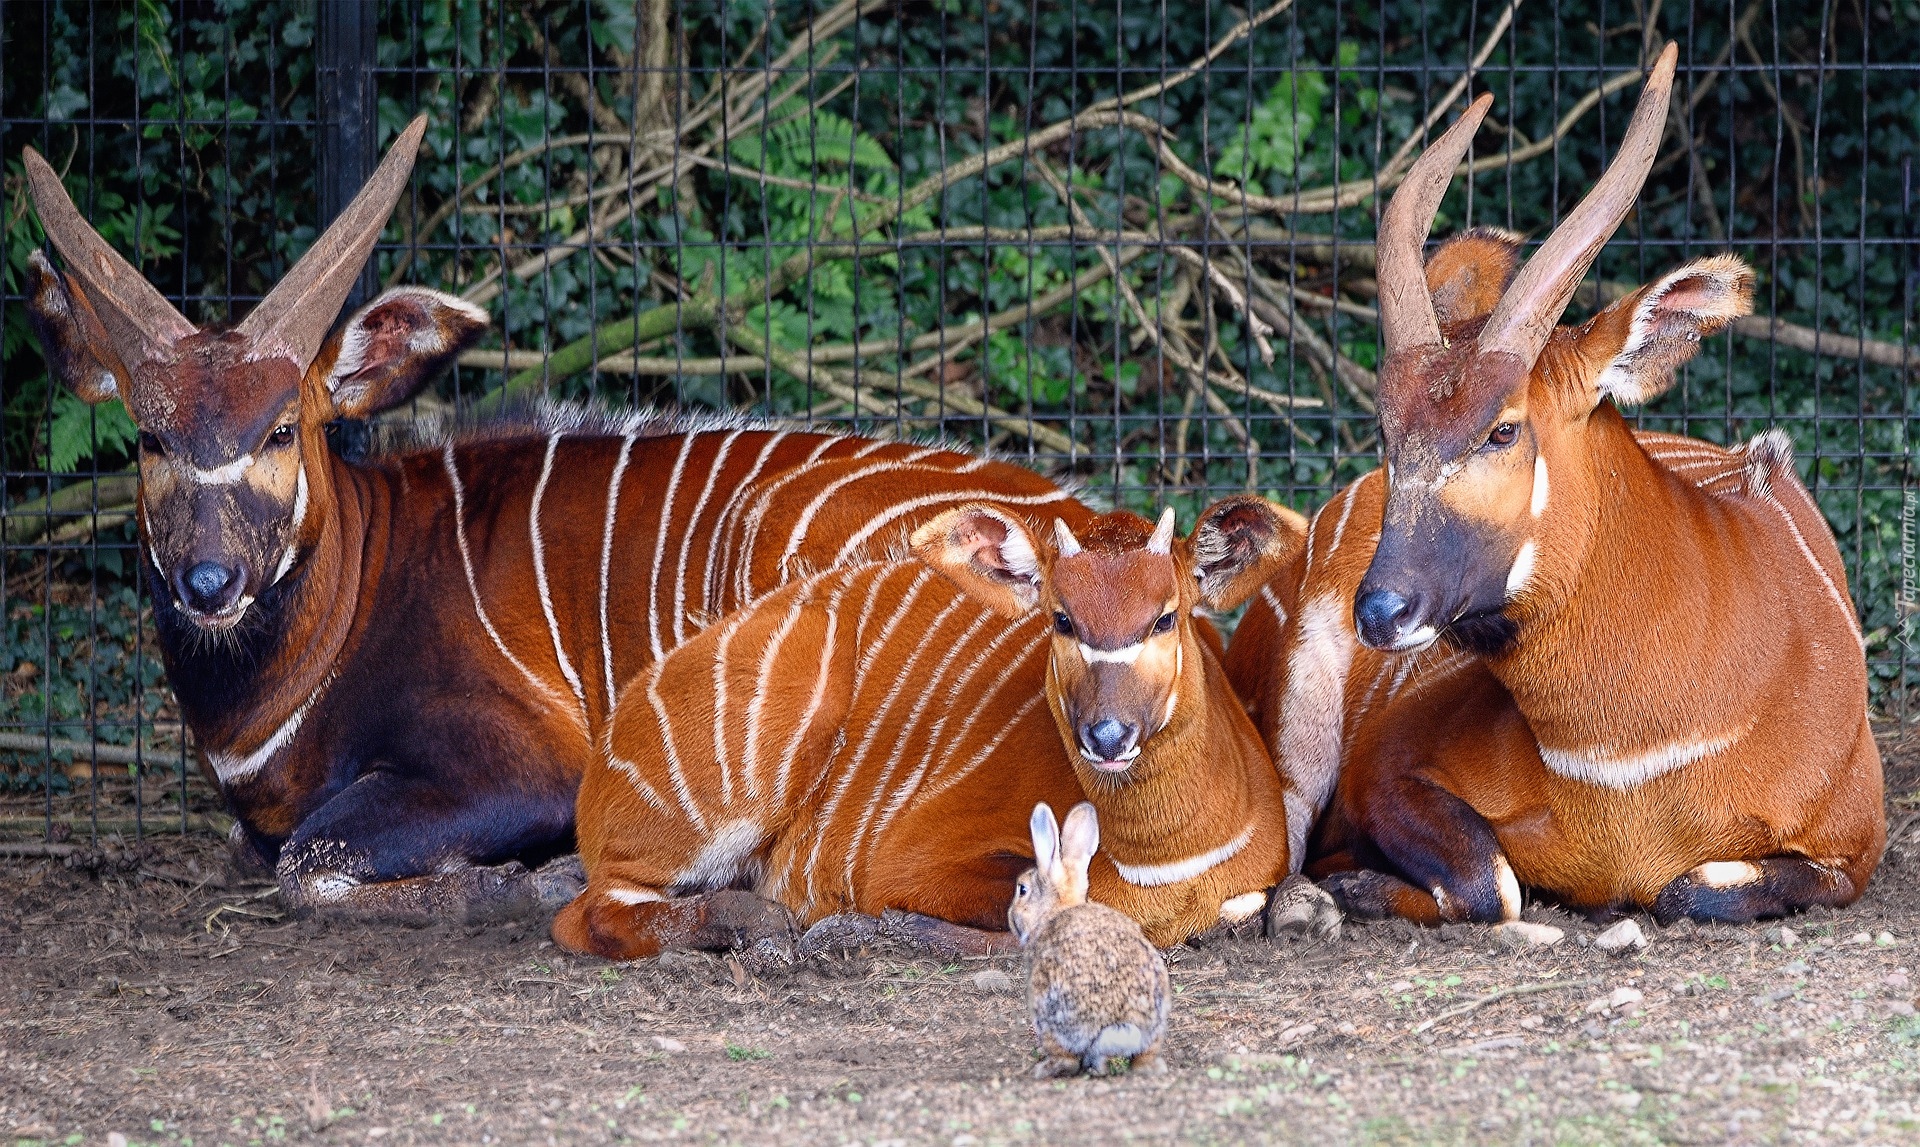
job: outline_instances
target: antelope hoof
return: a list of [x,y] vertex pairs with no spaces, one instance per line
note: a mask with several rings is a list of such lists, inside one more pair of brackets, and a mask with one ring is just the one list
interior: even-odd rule
[[804,958],[830,953],[853,951],[877,942],[881,937],[881,921],[876,917],[858,913],[840,913],[820,919],[806,931],[799,943],[799,955]]
[[551,860],[529,874],[527,879],[533,900],[541,909],[549,912],[556,911],[579,895],[585,888],[586,878],[583,866],[577,854],[569,854]]
[[[1338,911],[1351,918],[1369,921],[1385,920],[1395,916],[1392,906],[1392,896],[1400,882],[1386,874],[1363,869],[1331,873],[1319,885],[1335,904]],[[1277,895],[1275,909],[1277,923],[1279,904]]]
[[1285,934],[1298,934],[1324,943],[1339,939],[1343,918],[1340,906],[1328,892],[1303,875],[1289,875],[1275,890],[1269,912],[1269,936],[1275,937]]
[[930,957],[945,959],[1008,954],[1020,950],[1011,932],[997,931],[993,932],[957,924],[922,914],[887,909],[880,919],[880,934]]
[[744,950],[753,948],[765,941],[773,941],[791,953],[796,930],[791,914],[780,904],[749,892],[734,890],[723,890],[706,895],[700,907],[697,922],[686,946],[710,950]]

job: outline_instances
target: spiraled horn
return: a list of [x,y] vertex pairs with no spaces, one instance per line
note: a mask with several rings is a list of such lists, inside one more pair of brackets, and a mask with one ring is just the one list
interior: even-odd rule
[[1083,550],[1081,545],[1062,519],[1055,518],[1054,523],[1054,533],[1056,548],[1060,557],[1071,557],[1078,554]]
[[258,306],[234,329],[252,341],[254,357],[287,357],[303,370],[311,363],[351,291],[407,184],[428,121],[424,115],[416,117],[391,146],[382,162],[350,204]]
[[1170,506],[1165,508],[1147,544],[1148,552],[1161,555],[1169,554],[1174,534],[1176,516],[1174,508]]
[[1492,104],[1491,93],[1477,98],[1450,128],[1421,154],[1383,212],[1378,229],[1376,280],[1384,350],[1389,357],[1440,343],[1442,335],[1424,273],[1423,247],[1458,164],[1468,152],[1474,135]]
[[1567,216],[1514,278],[1479,335],[1480,354],[1504,350],[1531,367],[1551,336],[1582,278],[1634,205],[1653,164],[1664,131],[1677,58],[1677,42],[1670,42],[1657,59],[1615,158],[1589,194]]

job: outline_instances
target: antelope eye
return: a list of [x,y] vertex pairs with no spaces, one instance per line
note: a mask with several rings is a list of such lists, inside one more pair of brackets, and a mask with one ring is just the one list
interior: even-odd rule
[[1492,447],[1502,448],[1512,445],[1517,439],[1517,426],[1510,422],[1502,422],[1494,427],[1488,435],[1487,444]]
[[1072,636],[1074,632],[1073,622],[1064,612],[1056,611],[1053,619],[1055,628],[1058,633],[1065,636]]
[[269,437],[270,444],[277,446],[283,446],[293,443],[295,436],[295,427],[290,424],[282,424],[274,429]]
[[148,432],[141,431],[138,436],[139,447],[142,452],[164,457],[166,452],[164,446],[156,436]]
[[1153,630],[1154,634],[1164,634],[1170,632],[1174,628],[1175,620],[1174,614],[1170,612],[1162,615],[1154,622]]

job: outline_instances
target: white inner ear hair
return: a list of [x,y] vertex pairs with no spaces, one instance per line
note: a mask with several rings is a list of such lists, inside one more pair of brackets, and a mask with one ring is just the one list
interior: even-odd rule
[[[1719,289],[1711,294],[1710,305],[1679,311],[1702,323],[1739,317],[1751,311],[1750,297],[1740,281],[1751,273],[1738,257],[1723,255],[1693,261],[1659,279],[1635,308],[1626,343],[1596,381],[1596,390],[1622,404],[1643,403],[1649,396],[1646,376],[1634,367],[1634,360],[1645,348],[1656,332],[1655,315],[1672,289],[1681,282],[1696,279],[1711,280]],[[1698,330],[1691,334],[1698,341]]]

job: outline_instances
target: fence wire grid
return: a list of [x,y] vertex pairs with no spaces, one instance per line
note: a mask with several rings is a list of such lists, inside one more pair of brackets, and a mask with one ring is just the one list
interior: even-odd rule
[[1758,270],[1757,314],[1713,341],[1639,422],[1728,444],[1780,425],[1840,542],[1866,635],[1875,710],[1892,720],[1914,718],[1914,314],[1920,267],[1913,156],[1920,141],[1920,0],[1581,3],[1413,0],[1222,4],[695,0],[209,2],[0,0],[0,140],[6,201],[0,611],[0,839],[220,829],[219,797],[200,778],[153,643],[132,525],[134,428],[118,403],[89,408],[49,381],[19,298],[26,255],[44,240],[23,191],[22,148],[48,155],[88,218],[197,323],[230,322],[248,311],[357,189],[387,143],[418,112],[431,121],[410,188],[358,293],[405,281],[456,293],[490,311],[492,336],[398,418],[487,409],[534,396],[737,411],[885,436],[947,437],[1072,477],[1119,506],[1194,510],[1223,493],[1251,488],[1308,511],[1375,464],[1373,225],[1384,191],[1474,93],[1497,96],[1471,166],[1443,204],[1434,235],[1491,223],[1541,239],[1602,171],[1656,50],[1675,39],[1682,59],[1665,141],[1637,210],[1603,253],[1570,314],[1580,315],[1693,256],[1732,250]]

